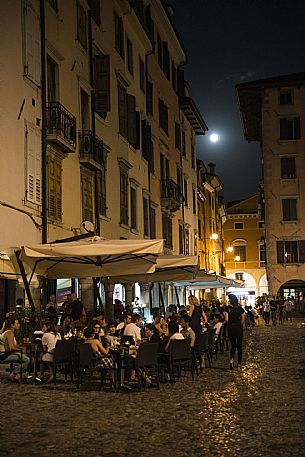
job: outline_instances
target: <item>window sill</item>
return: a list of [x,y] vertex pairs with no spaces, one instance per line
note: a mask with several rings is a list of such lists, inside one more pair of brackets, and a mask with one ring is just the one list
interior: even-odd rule
[[99,217],[100,219],[106,221],[106,222],[110,222],[111,220],[111,218],[105,215],[100,214]]
[[281,178],[281,182],[284,183],[290,182],[294,183],[298,180],[295,178]]
[[131,228],[129,226],[120,222],[119,225],[120,227],[124,229],[128,230]]
[[278,142],[281,143],[296,143],[296,142],[301,140],[301,138],[299,139],[278,139]]
[[130,228],[130,232],[137,235],[139,234],[138,230],[134,228]]
[[51,225],[56,226],[61,228],[65,227],[64,226],[62,221],[58,221],[50,218],[48,218],[48,225]]
[[295,224],[299,223],[299,220],[282,220],[281,223],[284,224]]

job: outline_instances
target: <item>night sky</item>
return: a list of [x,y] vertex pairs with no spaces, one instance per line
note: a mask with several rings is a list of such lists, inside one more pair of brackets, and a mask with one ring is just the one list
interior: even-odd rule
[[[186,78],[191,86],[191,94],[196,102],[209,128],[209,132],[204,136],[199,138],[197,144],[200,158],[207,164],[212,160],[216,165],[216,172],[224,183],[223,195],[226,201],[242,199],[255,193],[261,176],[260,159],[260,148],[258,143],[247,143],[243,135],[243,130],[235,88],[236,84],[245,81],[292,73],[305,70],[305,0],[173,0],[169,3],[174,7],[173,21],[188,53],[188,63],[185,68]],[[221,135],[221,141],[212,144],[207,136],[214,131]]]

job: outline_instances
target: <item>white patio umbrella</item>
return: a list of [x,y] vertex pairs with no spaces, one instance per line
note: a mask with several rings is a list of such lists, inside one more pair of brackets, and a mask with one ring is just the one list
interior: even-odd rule
[[138,275],[131,274],[115,276],[112,280],[115,280],[116,283],[136,283],[134,282],[145,283],[151,282],[155,283],[162,282],[185,281],[190,280],[194,278],[199,268],[197,256],[179,255],[162,255],[157,258],[154,273],[150,273]]
[[20,260],[31,267],[32,272],[50,279],[65,278],[105,277],[121,274],[136,274],[151,273],[155,271],[156,258],[163,253],[164,247],[164,241],[159,239],[157,240],[106,240],[96,236],[83,240],[70,242],[47,244],[42,244],[31,246],[25,246],[21,248]]

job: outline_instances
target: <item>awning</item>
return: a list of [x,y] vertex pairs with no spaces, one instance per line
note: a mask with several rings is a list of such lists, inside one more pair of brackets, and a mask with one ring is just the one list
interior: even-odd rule
[[17,275],[15,268],[12,262],[6,252],[2,251],[0,251],[0,278],[9,279],[16,279]]
[[174,284],[181,286],[185,286],[192,289],[218,288],[238,287],[242,287],[242,282],[238,281],[218,275],[214,275],[206,273],[201,269],[197,274],[194,279],[188,281],[178,282]]
[[150,274],[134,275],[119,275],[111,279],[117,283],[134,283],[136,282],[143,283],[154,282],[152,283],[164,282],[185,281],[193,279],[198,271],[198,256],[174,255],[163,255],[158,257],[155,268],[155,272]]
[[21,248],[20,260],[31,267],[32,272],[50,279],[65,278],[77,278],[114,276],[119,274],[133,274],[154,273],[156,261],[158,256],[163,253],[164,247],[164,240],[106,240],[96,236],[83,240],[70,242],[47,244],[41,244],[33,246],[25,246]]

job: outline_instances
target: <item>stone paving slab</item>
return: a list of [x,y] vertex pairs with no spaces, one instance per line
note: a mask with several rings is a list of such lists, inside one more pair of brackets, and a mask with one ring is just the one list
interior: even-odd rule
[[192,383],[189,375],[182,378],[172,387],[168,384],[162,384],[160,391],[151,388],[141,392],[117,393],[101,390],[99,385],[88,385],[78,393],[72,385],[59,384],[56,388],[48,385],[17,385],[9,383],[6,374],[0,376],[0,457],[36,457],[53,455],[57,457],[152,457],[242,456],[247,457],[305,457],[305,346],[304,329],[299,327],[301,320],[296,320],[291,324],[273,327],[260,326],[247,333],[244,365],[241,372],[229,372],[228,367],[229,356],[227,352],[213,363],[213,369],[206,368]]

